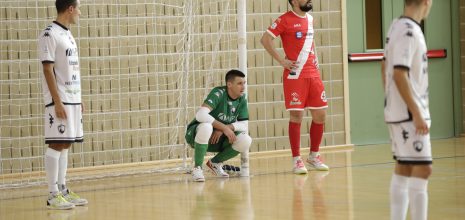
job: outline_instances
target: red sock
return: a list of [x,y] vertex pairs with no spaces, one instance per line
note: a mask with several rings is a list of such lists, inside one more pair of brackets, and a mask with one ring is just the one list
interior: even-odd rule
[[288,130],[289,134],[289,138],[293,157],[300,156],[300,133],[301,125],[300,123],[290,122],[289,123],[289,128]]
[[323,136],[324,128],[324,124],[319,124],[312,121],[311,127],[310,130],[310,138],[311,146],[310,151],[313,152],[319,152],[319,147]]

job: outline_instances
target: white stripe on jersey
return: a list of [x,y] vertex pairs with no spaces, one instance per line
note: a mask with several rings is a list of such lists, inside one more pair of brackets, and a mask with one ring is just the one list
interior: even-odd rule
[[295,72],[295,74],[290,74],[288,75],[288,79],[298,79],[301,72],[303,68],[307,62],[309,56],[312,51],[313,41],[314,38],[312,32],[312,38],[311,36],[310,38],[308,33],[313,31],[313,17],[307,14],[308,25],[307,29],[307,33],[305,37],[305,41],[303,46],[296,61],[297,64],[298,62],[298,68],[292,70],[292,72]]

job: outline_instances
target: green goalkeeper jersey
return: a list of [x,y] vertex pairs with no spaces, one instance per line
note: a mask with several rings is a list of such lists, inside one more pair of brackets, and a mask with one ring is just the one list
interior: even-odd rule
[[[236,99],[233,99],[228,95],[226,86],[219,87],[214,87],[203,102],[207,105],[212,109],[209,114],[217,120],[221,122],[226,125],[231,124],[237,121],[242,121],[249,119],[247,101],[245,94],[240,97]],[[200,123],[194,118],[188,126],[189,127],[196,124]]]

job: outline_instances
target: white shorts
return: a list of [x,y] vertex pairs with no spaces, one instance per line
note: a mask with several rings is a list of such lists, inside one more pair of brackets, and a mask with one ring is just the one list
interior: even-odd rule
[[[391,139],[393,156],[398,163],[403,164],[432,164],[432,159],[430,137],[429,133],[426,135],[416,135],[416,129],[412,121],[408,122],[398,123],[392,124],[388,124]],[[427,121],[429,127],[431,125],[430,121]]]
[[45,134],[45,144],[56,143],[66,143],[83,142],[83,128],[82,119],[81,104],[65,104],[64,106],[66,111],[67,119],[60,119],[56,117],[55,108],[54,104],[45,108],[45,122],[44,126]]

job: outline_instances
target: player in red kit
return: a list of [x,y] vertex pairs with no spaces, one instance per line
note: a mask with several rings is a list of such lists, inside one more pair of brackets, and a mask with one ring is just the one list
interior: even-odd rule
[[[278,18],[267,30],[263,35],[261,39],[261,43],[270,55],[284,67],[283,78],[283,84],[286,109],[290,112],[289,129],[289,136],[293,159],[293,172],[297,174],[306,174],[307,170],[300,156],[300,133],[302,120],[305,109],[310,109],[312,117],[312,122],[310,130],[310,154],[306,161],[315,169],[325,171],[330,168],[322,162],[319,152],[319,147],[323,135],[327,104],[323,83],[321,79],[315,49],[314,39],[313,18],[308,12],[312,9],[313,5],[311,0],[288,0],[293,9],[285,13]],[[285,57],[281,57],[274,47],[273,40],[280,35],[285,53]]]

